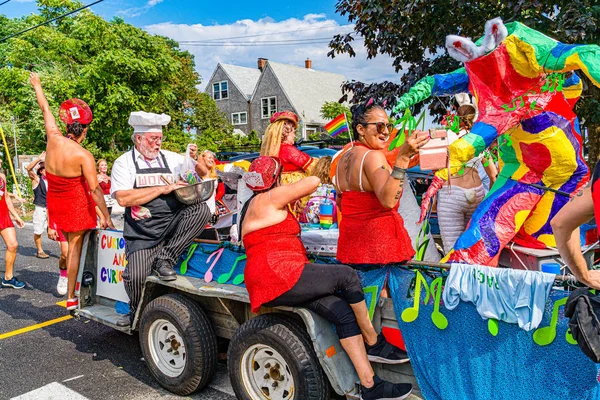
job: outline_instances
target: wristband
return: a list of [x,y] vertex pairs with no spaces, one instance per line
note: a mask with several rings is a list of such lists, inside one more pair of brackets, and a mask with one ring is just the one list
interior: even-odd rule
[[404,181],[406,176],[406,173],[407,169],[394,166],[393,170],[391,173],[391,177],[395,179]]

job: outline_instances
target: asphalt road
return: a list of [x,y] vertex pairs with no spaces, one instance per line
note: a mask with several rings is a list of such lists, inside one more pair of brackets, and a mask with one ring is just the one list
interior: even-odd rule
[[[32,227],[29,223],[24,229],[17,229],[19,245],[15,275],[27,285],[25,289],[19,290],[0,288],[0,399],[16,398],[20,399],[96,399],[101,400],[122,398],[133,399],[171,399],[178,398],[160,387],[151,376],[142,357],[137,334],[130,336],[116,331],[92,321],[70,319],[23,333],[18,330],[67,316],[67,311],[56,303],[67,299],[55,293],[58,276],[58,245],[45,237],[43,243],[45,251],[52,256],[45,260],[37,259]],[[235,400],[227,375],[225,362],[221,361],[216,376],[208,387],[188,398],[212,400]],[[0,241],[0,272],[4,274],[4,243]]]

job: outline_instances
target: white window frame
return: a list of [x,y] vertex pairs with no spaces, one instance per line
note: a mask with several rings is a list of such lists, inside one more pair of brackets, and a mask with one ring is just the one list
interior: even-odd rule
[[[244,125],[248,124],[248,121],[247,112],[237,112],[231,114],[232,118],[232,124],[235,125]],[[244,122],[243,123],[241,117],[242,115],[246,115],[245,116],[246,121]],[[236,115],[238,118],[238,122],[236,123],[234,118],[235,118]]]
[[[261,98],[261,113],[262,119],[269,119],[277,110],[277,101],[276,96],[268,96],[270,97],[265,97]],[[267,103],[268,115],[265,115],[263,105],[263,103],[266,99]],[[271,107],[271,99],[274,99],[275,103],[273,107]]]
[[[216,101],[227,99],[229,98],[229,89],[228,80],[223,80],[225,81],[213,82],[212,87],[212,91],[213,99]],[[218,85],[219,89],[217,93],[219,94],[219,98],[215,98],[215,85]],[[227,95],[226,97],[223,97],[223,92],[226,91]],[[223,88],[224,83],[226,87],[225,91]]]

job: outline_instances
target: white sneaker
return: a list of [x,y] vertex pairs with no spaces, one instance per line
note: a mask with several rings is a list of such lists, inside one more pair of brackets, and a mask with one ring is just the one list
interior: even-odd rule
[[56,289],[59,295],[63,295],[67,294],[68,284],[68,278],[66,277],[60,276],[58,281]]

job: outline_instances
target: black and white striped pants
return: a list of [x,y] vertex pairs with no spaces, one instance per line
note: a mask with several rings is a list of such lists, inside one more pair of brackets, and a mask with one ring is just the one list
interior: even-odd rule
[[185,209],[179,222],[166,237],[164,241],[153,247],[146,249],[136,251],[131,253],[126,249],[127,264],[122,276],[124,282],[125,288],[130,300],[129,304],[130,308],[131,318],[133,318],[141,300],[143,285],[146,279],[151,273],[155,260],[165,260],[174,266],[182,253],[188,248],[195,238],[201,234],[212,215],[206,203],[200,203],[189,206]]

